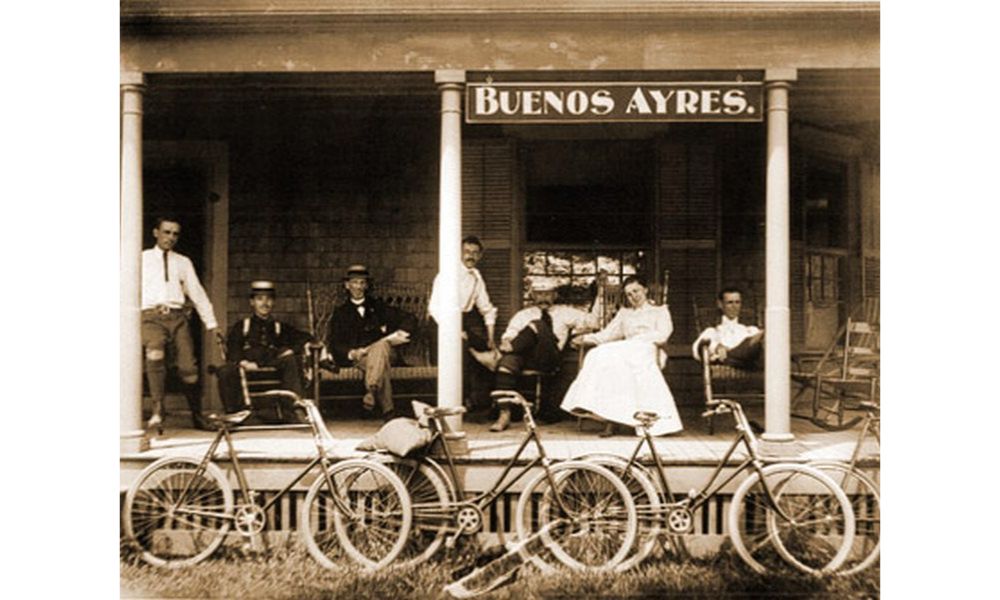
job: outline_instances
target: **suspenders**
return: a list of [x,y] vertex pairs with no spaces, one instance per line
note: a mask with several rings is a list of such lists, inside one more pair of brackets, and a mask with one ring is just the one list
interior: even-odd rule
[[[243,321],[242,330],[243,335],[245,338],[248,334],[250,329],[251,319],[250,317],[246,317]],[[281,332],[281,323],[275,319],[274,324],[274,331],[276,336],[280,336]]]

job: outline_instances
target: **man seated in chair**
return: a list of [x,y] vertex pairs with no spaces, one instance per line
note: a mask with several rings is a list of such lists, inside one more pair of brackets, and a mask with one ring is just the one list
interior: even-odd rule
[[364,371],[366,392],[363,399],[363,406],[366,411],[373,411],[377,402],[381,410],[383,420],[389,420],[395,416],[390,373],[394,347],[408,342],[417,325],[416,317],[370,296],[368,290],[371,277],[366,266],[358,264],[350,266],[343,281],[349,295],[348,300],[336,308],[330,319],[328,339],[335,362],[342,366],[351,365]]
[[[600,303],[595,304],[595,309],[588,313],[568,305],[555,304],[556,290],[552,282],[537,280],[532,285],[531,294],[533,306],[526,307],[514,314],[500,340],[499,349],[500,353],[496,366],[496,390],[516,390],[519,376],[524,370],[529,369],[550,373],[559,369],[561,358],[561,353],[568,340],[571,330],[577,333],[594,330],[599,326]],[[509,426],[512,415],[509,407],[500,409],[498,420],[490,427],[490,431],[503,431]]]
[[708,342],[709,356],[711,362],[748,370],[758,370],[762,368],[764,331],[755,326],[740,323],[739,319],[742,308],[742,295],[739,289],[728,286],[719,293],[717,304],[721,312],[721,321],[717,326],[706,328],[692,344],[692,354],[696,360],[701,360],[700,346]]
[[[274,284],[269,281],[253,281],[248,299],[253,314],[235,323],[230,329],[226,339],[226,364],[218,369],[217,374],[220,397],[227,412],[236,412],[245,408],[239,370],[241,366],[249,372],[262,367],[275,367],[281,382],[281,388],[304,396],[301,357],[305,347],[312,339],[311,335],[273,318],[272,314],[276,292]],[[290,421],[301,422],[295,412],[289,408],[286,412]]]

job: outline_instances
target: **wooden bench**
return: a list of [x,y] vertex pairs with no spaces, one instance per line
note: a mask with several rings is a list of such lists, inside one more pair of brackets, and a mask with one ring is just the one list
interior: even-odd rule
[[[409,313],[417,319],[417,328],[408,344],[397,347],[398,357],[402,364],[391,366],[390,376],[393,382],[421,382],[436,381],[438,369],[431,362],[431,340],[432,330],[427,305],[430,293],[430,285],[411,285],[388,283],[371,286],[370,294],[392,306]],[[322,400],[360,399],[364,393],[364,373],[356,367],[337,365],[336,371],[320,367],[319,348],[312,352],[313,373],[320,373],[312,378],[313,396],[318,405]],[[343,285],[339,283],[310,287],[309,294],[313,317],[312,326],[320,343],[326,346],[329,323],[335,308],[347,300],[347,295]],[[423,385],[423,389],[405,392],[407,397],[427,398],[436,395],[436,386]]]

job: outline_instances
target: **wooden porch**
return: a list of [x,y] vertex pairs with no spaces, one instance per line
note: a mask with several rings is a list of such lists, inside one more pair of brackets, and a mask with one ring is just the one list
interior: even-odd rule
[[[710,435],[700,414],[701,405],[679,405],[685,429],[677,434],[655,439],[658,452],[666,464],[676,467],[712,467],[722,459],[734,436],[731,420],[727,416],[716,417],[715,433]],[[564,460],[587,453],[604,452],[628,456],[633,450],[639,438],[633,435],[619,435],[603,439],[596,434],[600,426],[592,422],[584,422],[582,431],[575,418],[567,417],[564,421],[538,426],[546,452],[554,460]],[[305,464],[315,453],[312,437],[306,429],[240,432],[234,438],[243,465],[252,468],[256,463],[286,464],[291,468]],[[187,414],[168,416],[164,436],[150,439],[149,450],[121,455],[121,485],[124,490],[143,466],[162,456],[179,455],[202,456],[214,433],[190,429]],[[781,459],[806,461],[824,459],[849,460],[860,429],[837,432],[824,431],[804,419],[792,418],[794,441],[782,444]],[[470,453],[456,458],[459,465],[497,467],[504,465],[516,451],[524,430],[521,422],[514,422],[506,432],[495,433],[488,430],[489,423],[464,422]],[[337,442],[334,455],[345,457],[361,454],[354,449],[361,441],[373,435],[383,423],[379,419],[343,420],[326,418],[326,425]],[[753,420],[763,423],[763,407],[759,402],[747,406],[747,414]],[[878,454],[878,450],[873,439],[865,441],[863,456]],[[521,462],[526,462],[538,454],[530,445],[521,457]],[[737,452],[735,460],[745,455]],[[256,484],[267,484],[263,479]]]

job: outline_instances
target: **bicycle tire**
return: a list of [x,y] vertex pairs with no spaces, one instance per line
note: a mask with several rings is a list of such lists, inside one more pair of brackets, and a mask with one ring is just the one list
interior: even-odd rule
[[200,471],[201,460],[187,457],[163,457],[146,466],[128,489],[122,516],[125,536],[138,549],[141,559],[152,565],[169,568],[181,568],[196,564],[214,553],[223,542],[232,523],[234,505],[232,488],[220,468],[210,462]]
[[389,565],[400,553],[407,540],[412,522],[412,510],[408,494],[402,481],[391,469],[377,462],[363,459],[347,459],[332,465],[327,472],[335,487],[342,505],[352,512],[345,516],[335,502],[322,472],[310,487],[300,510],[299,529],[308,552],[322,566],[329,569],[337,568],[339,560],[346,557],[368,571],[376,571]]
[[[785,463],[766,466],[762,471],[765,481],[756,472],[744,480],[734,494],[728,515],[729,535],[735,549],[744,562],[756,572],[780,571],[787,564],[802,572],[817,575],[835,572],[848,556],[854,536],[854,516],[847,496],[829,477],[811,467],[800,464]],[[769,489],[777,504],[784,513],[793,517],[793,521],[781,519],[768,501],[765,487]]]
[[848,557],[837,572],[842,575],[853,575],[870,567],[880,556],[880,504],[879,485],[861,469],[839,461],[815,461],[808,464],[826,474],[843,489],[851,502],[855,517],[855,532],[854,541]]
[[[544,470],[526,486],[519,497],[516,512],[516,529],[519,540],[524,540],[549,523],[565,519],[566,525],[542,537],[547,552],[535,554],[532,561],[542,572],[552,572],[551,558],[575,571],[603,572],[612,570],[628,556],[637,537],[638,519],[634,502],[625,484],[611,471],[601,465],[580,461],[566,461],[550,468],[551,481]],[[556,500],[556,495],[567,507],[568,514],[563,514]]]
[[647,470],[639,464],[629,465],[627,460],[617,455],[602,453],[593,453],[574,458],[601,465],[609,469],[623,481],[628,489],[636,506],[638,525],[636,551],[618,564],[615,570],[621,572],[627,571],[640,564],[653,552],[657,545],[658,539],[661,534],[662,506],[660,495]]
[[454,519],[447,511],[452,505],[453,492],[433,466],[427,462],[388,456],[378,458],[384,464],[390,468],[403,482],[410,496],[413,514],[412,524],[407,541],[396,560],[396,565],[403,568],[418,565],[428,560],[438,551],[449,531],[449,526]]

